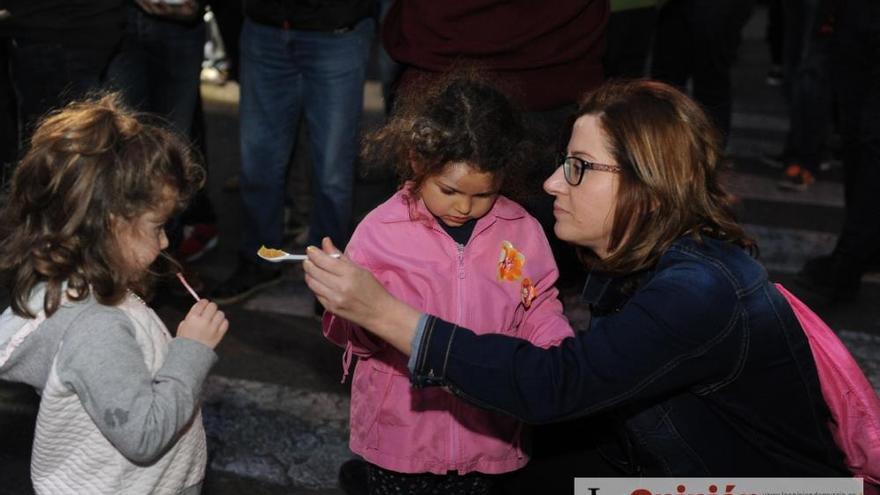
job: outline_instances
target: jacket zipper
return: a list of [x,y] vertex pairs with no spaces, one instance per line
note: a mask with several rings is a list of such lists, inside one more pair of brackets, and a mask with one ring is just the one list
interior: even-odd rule
[[[458,277],[460,280],[465,278],[464,265],[464,252],[465,246],[459,243],[455,243],[458,251]],[[459,317],[461,317],[461,313],[459,313]],[[461,304],[458,308],[461,309]]]
[[[458,269],[458,296],[458,321],[462,322],[464,304],[466,300],[464,292],[464,285],[463,281],[465,277],[464,260],[464,253],[465,245],[456,242]],[[457,466],[460,439],[459,432],[460,426],[453,420],[459,413],[457,400],[451,400],[451,406],[451,440],[450,444],[451,450],[450,460],[453,466]]]

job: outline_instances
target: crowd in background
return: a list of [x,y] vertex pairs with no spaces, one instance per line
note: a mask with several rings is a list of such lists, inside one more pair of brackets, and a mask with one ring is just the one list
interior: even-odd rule
[[[532,133],[542,148],[529,177],[544,178],[564,137],[565,123],[580,95],[610,78],[652,77],[686,89],[704,106],[725,138],[730,133],[732,92],[730,70],[735,60],[741,31],[756,1],[644,0],[565,0],[552,5],[486,0],[459,2],[347,0],[308,3],[279,0],[213,1],[201,0],[1,0],[0,9],[0,157],[5,182],[39,118],[67,103],[98,91],[118,91],[131,107],[157,116],[204,151],[204,124],[199,87],[206,39],[205,10],[209,8],[229,55],[228,77],[240,81],[240,165],[238,183],[245,219],[236,271],[211,294],[220,304],[238,302],[280,280],[280,270],[254,255],[259,245],[282,246],[285,241],[285,190],[301,122],[308,130],[312,203],[302,244],[316,244],[325,235],[344,246],[353,227],[352,202],[365,77],[374,45],[387,113],[393,111],[394,92],[411,90],[458,66],[472,66],[490,75],[526,113]],[[768,38],[775,65],[767,83],[781,85],[789,106],[791,125],[784,147],[764,160],[781,168],[779,188],[806,192],[829,164],[844,162],[847,217],[834,253],[807,263],[800,275],[804,283],[834,299],[851,299],[857,291],[862,273],[878,259],[880,202],[876,201],[878,167],[877,88],[877,6],[865,0],[769,0]],[[193,261],[218,243],[215,211],[204,192],[169,226],[170,247],[182,261]],[[523,202],[547,229],[552,223],[549,200],[537,190]],[[553,247],[560,265],[577,263],[570,251],[556,241]]]
[[[229,76],[240,81],[241,172],[238,181],[246,219],[237,271],[213,296],[222,303],[237,302],[280,280],[277,268],[261,262],[254,254],[259,245],[282,245],[285,183],[301,120],[309,130],[313,202],[304,243],[314,244],[325,235],[343,245],[352,231],[351,207],[363,86],[372,43],[379,47],[378,64],[388,112],[392,109],[393,93],[424,82],[458,65],[472,65],[495,76],[504,90],[527,112],[533,128],[549,155],[566,138],[561,131],[578,98],[607,78],[653,76],[684,86],[688,83],[722,129],[729,128],[731,93],[729,71],[734,58],[740,30],[754,2],[726,1],[712,6],[700,1],[613,0],[568,0],[550,7],[519,2],[405,2],[354,0],[308,3],[274,0],[165,2],[152,0],[42,1],[5,0],[0,3],[0,64],[7,69],[0,78],[0,158],[8,175],[33,126],[43,114],[97,90],[119,90],[130,107],[158,115],[205,150],[199,88],[205,38],[204,9],[209,8],[220,29],[230,59]],[[193,260],[217,244],[216,218],[206,195],[201,194],[170,230],[172,247],[183,261]],[[549,204],[538,191],[528,206],[547,226],[551,225]],[[568,251],[556,244],[554,251],[565,263],[575,263]],[[535,165],[534,177],[544,177],[547,168]]]

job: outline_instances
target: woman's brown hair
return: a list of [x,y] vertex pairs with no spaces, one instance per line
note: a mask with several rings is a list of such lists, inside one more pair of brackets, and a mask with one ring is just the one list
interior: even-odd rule
[[589,249],[581,249],[581,258],[589,266],[617,273],[630,273],[652,266],[677,238],[686,235],[699,239],[704,235],[730,242],[753,251],[756,246],[736,221],[732,207],[732,198],[718,182],[722,159],[719,134],[701,107],[682,92],[666,84],[654,81],[610,81],[587,95],[580,104],[575,118],[585,115],[596,115],[607,140],[609,151],[622,168],[613,222],[608,247],[609,256],[600,261]]
[[34,317],[33,309],[26,304],[33,290],[40,283],[47,284],[43,307],[49,316],[60,307],[63,285],[67,284],[66,296],[72,300],[83,300],[92,292],[101,304],[116,305],[129,288],[143,294],[149,289],[151,278],[147,273],[134,280],[125,268],[115,241],[113,219],[131,220],[151,209],[158,209],[172,200],[178,210],[204,182],[204,170],[193,160],[190,147],[174,133],[126,109],[114,93],[89,100],[73,103],[47,116],[34,131],[28,151],[16,168],[6,202],[0,215],[0,277],[12,294],[12,308],[17,315]]

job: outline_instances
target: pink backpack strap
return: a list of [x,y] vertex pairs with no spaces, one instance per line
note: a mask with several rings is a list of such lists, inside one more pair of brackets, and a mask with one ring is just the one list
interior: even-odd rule
[[876,485],[880,485],[880,399],[854,359],[835,333],[810,309],[780,284],[775,284],[776,288],[787,300],[807,337],[815,361],[822,394],[830,410],[832,419],[829,425],[835,442],[844,453],[846,465],[855,476],[865,478],[865,494],[880,493]]

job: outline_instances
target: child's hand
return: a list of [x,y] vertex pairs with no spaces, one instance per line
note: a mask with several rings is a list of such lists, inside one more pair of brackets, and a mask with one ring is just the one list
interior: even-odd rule
[[222,339],[228,328],[229,324],[223,312],[218,310],[218,305],[205,299],[202,299],[194,304],[184,320],[178,325],[177,336],[197,341],[213,349]]

